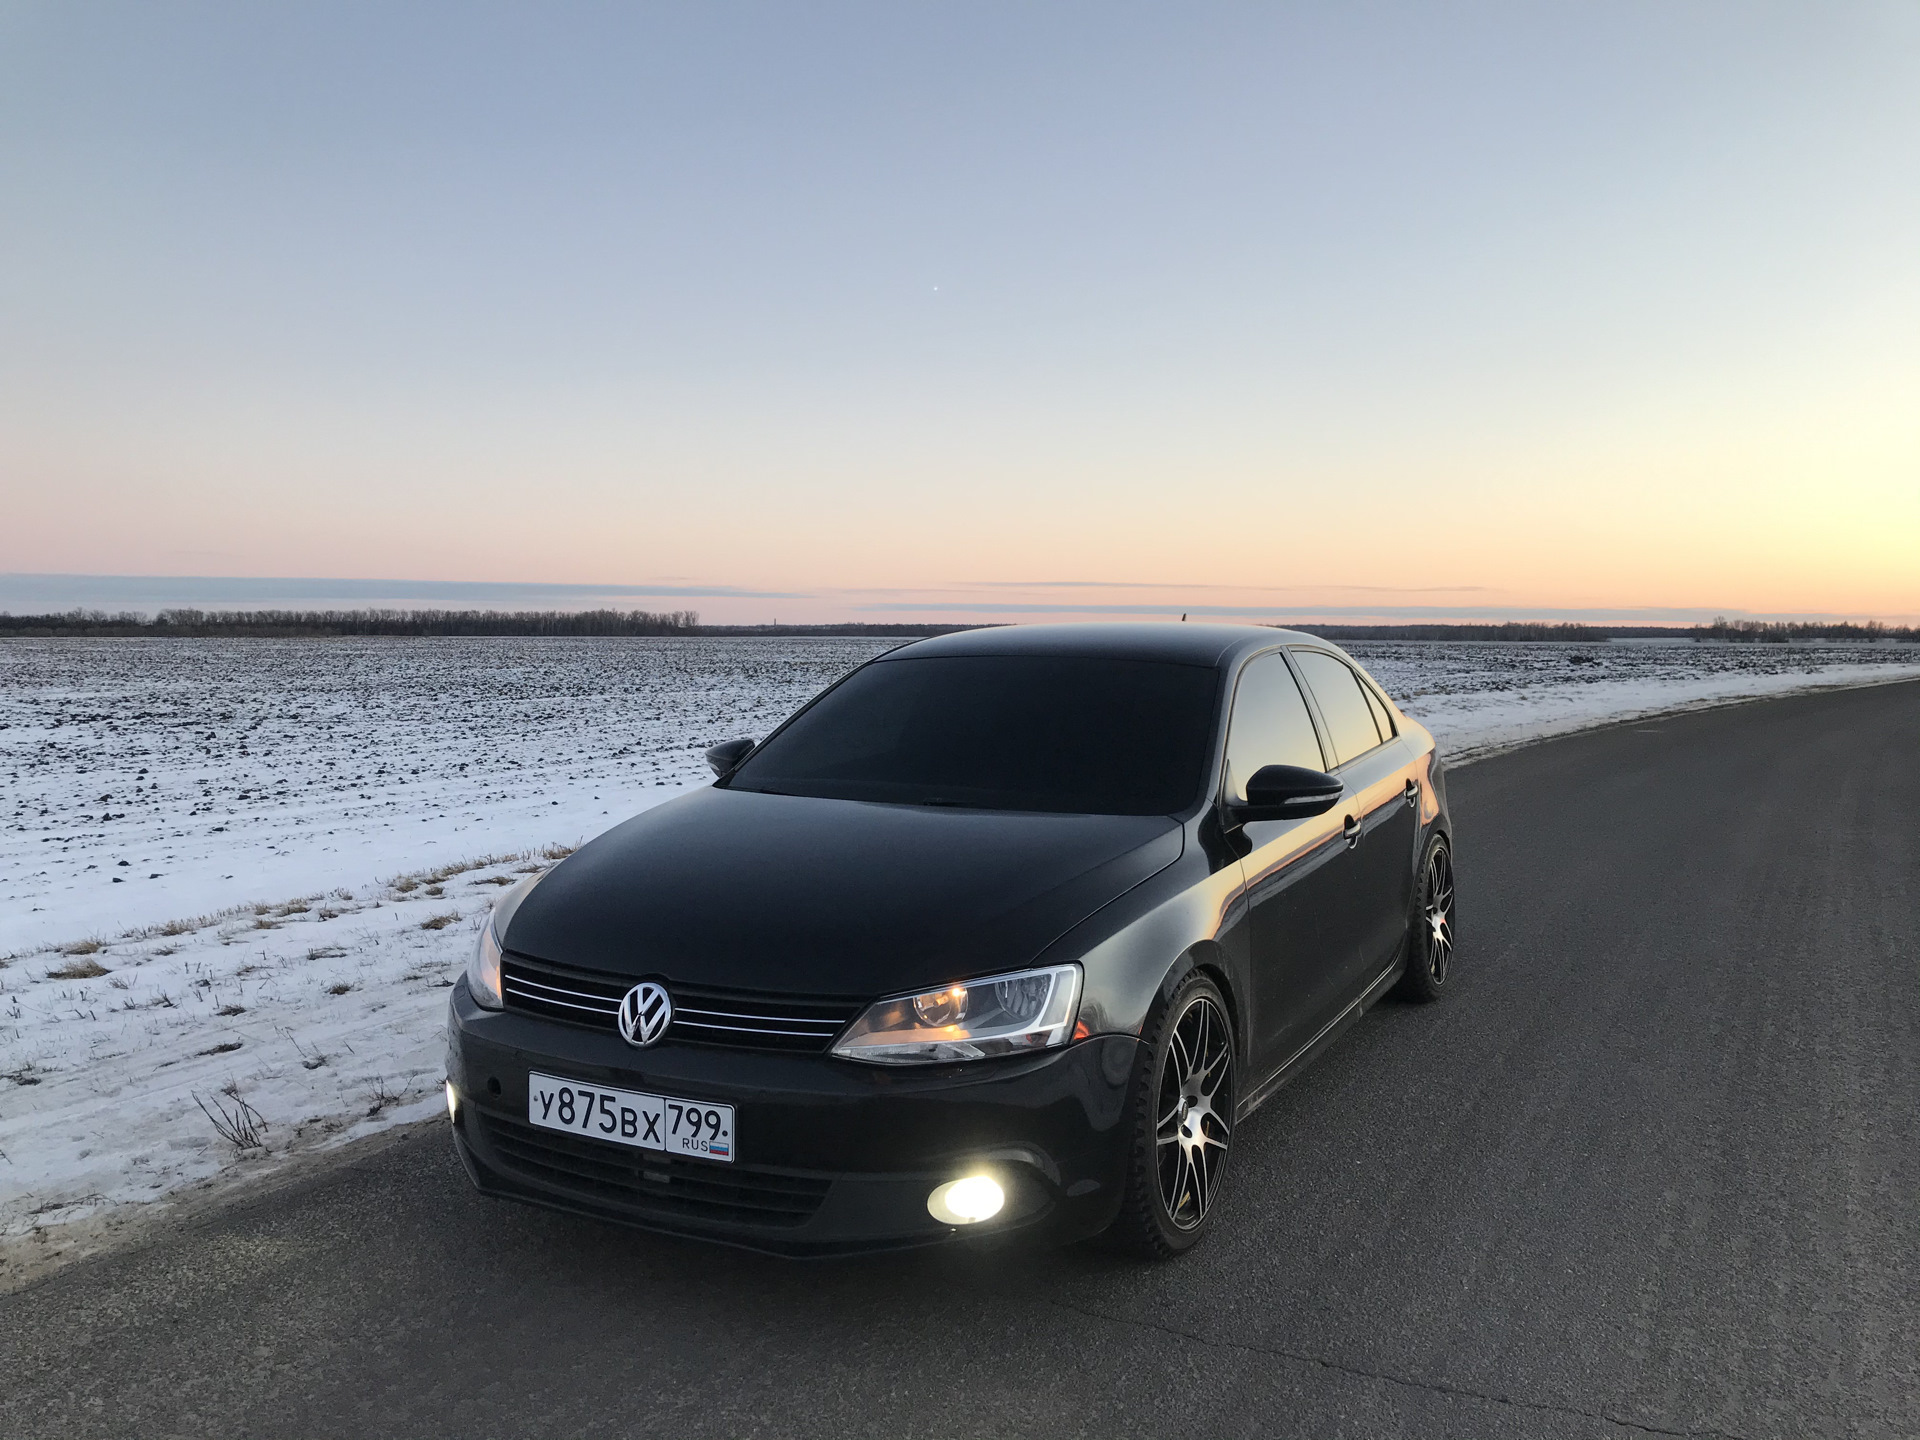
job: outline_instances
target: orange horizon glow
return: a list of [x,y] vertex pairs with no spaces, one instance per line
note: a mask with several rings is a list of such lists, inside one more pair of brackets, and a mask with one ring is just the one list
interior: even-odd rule
[[138,576],[291,576],[634,588],[620,603],[735,621],[1213,613],[1307,619],[1831,616],[1920,621],[1920,85],[1920,22],[1900,7],[1766,12],[1732,29],[1713,11],[1252,10],[1207,19],[1153,10],[1089,29],[1063,12],[758,14],[755,24],[647,8],[469,26],[375,12],[260,10],[243,23],[135,6],[110,27],[43,6],[0,45],[7,260],[0,315],[0,572]]

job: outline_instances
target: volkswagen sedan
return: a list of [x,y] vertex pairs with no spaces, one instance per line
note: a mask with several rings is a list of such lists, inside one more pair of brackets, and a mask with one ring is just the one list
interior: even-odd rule
[[626,821],[500,899],[451,998],[448,1099],[459,1156],[483,1192],[664,1231],[788,1254],[827,1254],[1020,1233],[1061,1241],[1101,1234],[1144,1256],[1174,1256],[1200,1240],[1219,1213],[1239,1126],[1389,990],[1428,1002],[1447,986],[1453,939],[1451,827],[1435,741],[1339,648],[1306,634],[1256,627],[1160,624],[1002,627],[905,645],[851,672],[758,743],[744,737],[708,752],[717,781]]

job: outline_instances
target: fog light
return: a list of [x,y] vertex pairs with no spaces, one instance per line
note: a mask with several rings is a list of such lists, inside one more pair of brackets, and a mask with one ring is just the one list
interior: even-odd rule
[[985,1221],[999,1213],[1006,1201],[1003,1187],[989,1176],[975,1175],[943,1184],[934,1190],[928,1198],[927,1207],[934,1218],[948,1224],[963,1225]]
[[457,1122],[458,1102],[455,1090],[449,1079],[445,1085],[446,1101],[450,1120]]

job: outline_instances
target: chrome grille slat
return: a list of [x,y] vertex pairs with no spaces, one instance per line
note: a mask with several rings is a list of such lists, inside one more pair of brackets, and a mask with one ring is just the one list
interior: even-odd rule
[[[507,983],[526,989],[536,990],[556,995],[568,995],[577,997],[588,992],[543,983],[518,976],[508,978]],[[617,1010],[618,1001],[610,998],[607,1003],[612,1003]]]
[[[675,1011],[668,1038],[689,1043],[810,1053],[822,1053],[866,1003],[853,998],[747,994],[666,983]],[[510,954],[503,957],[502,994],[508,1009],[616,1034],[620,1000],[634,981],[574,971]]]
[[522,998],[536,1000],[543,1004],[561,1006],[602,1016],[617,1017],[618,1005],[586,1005],[545,995],[525,995],[510,984],[504,993],[510,997],[518,995]]
[[718,1031],[731,1034],[780,1036],[789,1036],[817,1040],[831,1039],[835,1031],[796,1031],[716,1025],[695,1021],[682,1020],[676,1015],[674,1025],[685,1025],[689,1028]]
[[681,1012],[726,1018],[770,1022],[806,1024],[833,1024],[840,1023],[811,1017],[743,1014],[689,1006],[680,1007]]

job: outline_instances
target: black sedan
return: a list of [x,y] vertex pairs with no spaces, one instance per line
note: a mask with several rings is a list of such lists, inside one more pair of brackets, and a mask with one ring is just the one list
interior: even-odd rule
[[501,899],[451,1000],[448,1098],[459,1155],[483,1192],[657,1229],[790,1254],[826,1254],[1026,1231],[1062,1241],[1101,1233],[1145,1255],[1176,1255],[1203,1237],[1218,1207],[1237,1125],[1387,991],[1431,1001],[1446,984],[1452,943],[1451,827],[1435,742],[1339,649],[1306,634],[1255,627],[1165,624],[1006,627],[911,643],[853,671],[757,744],[743,738],[708,753],[719,780],[623,823]]

